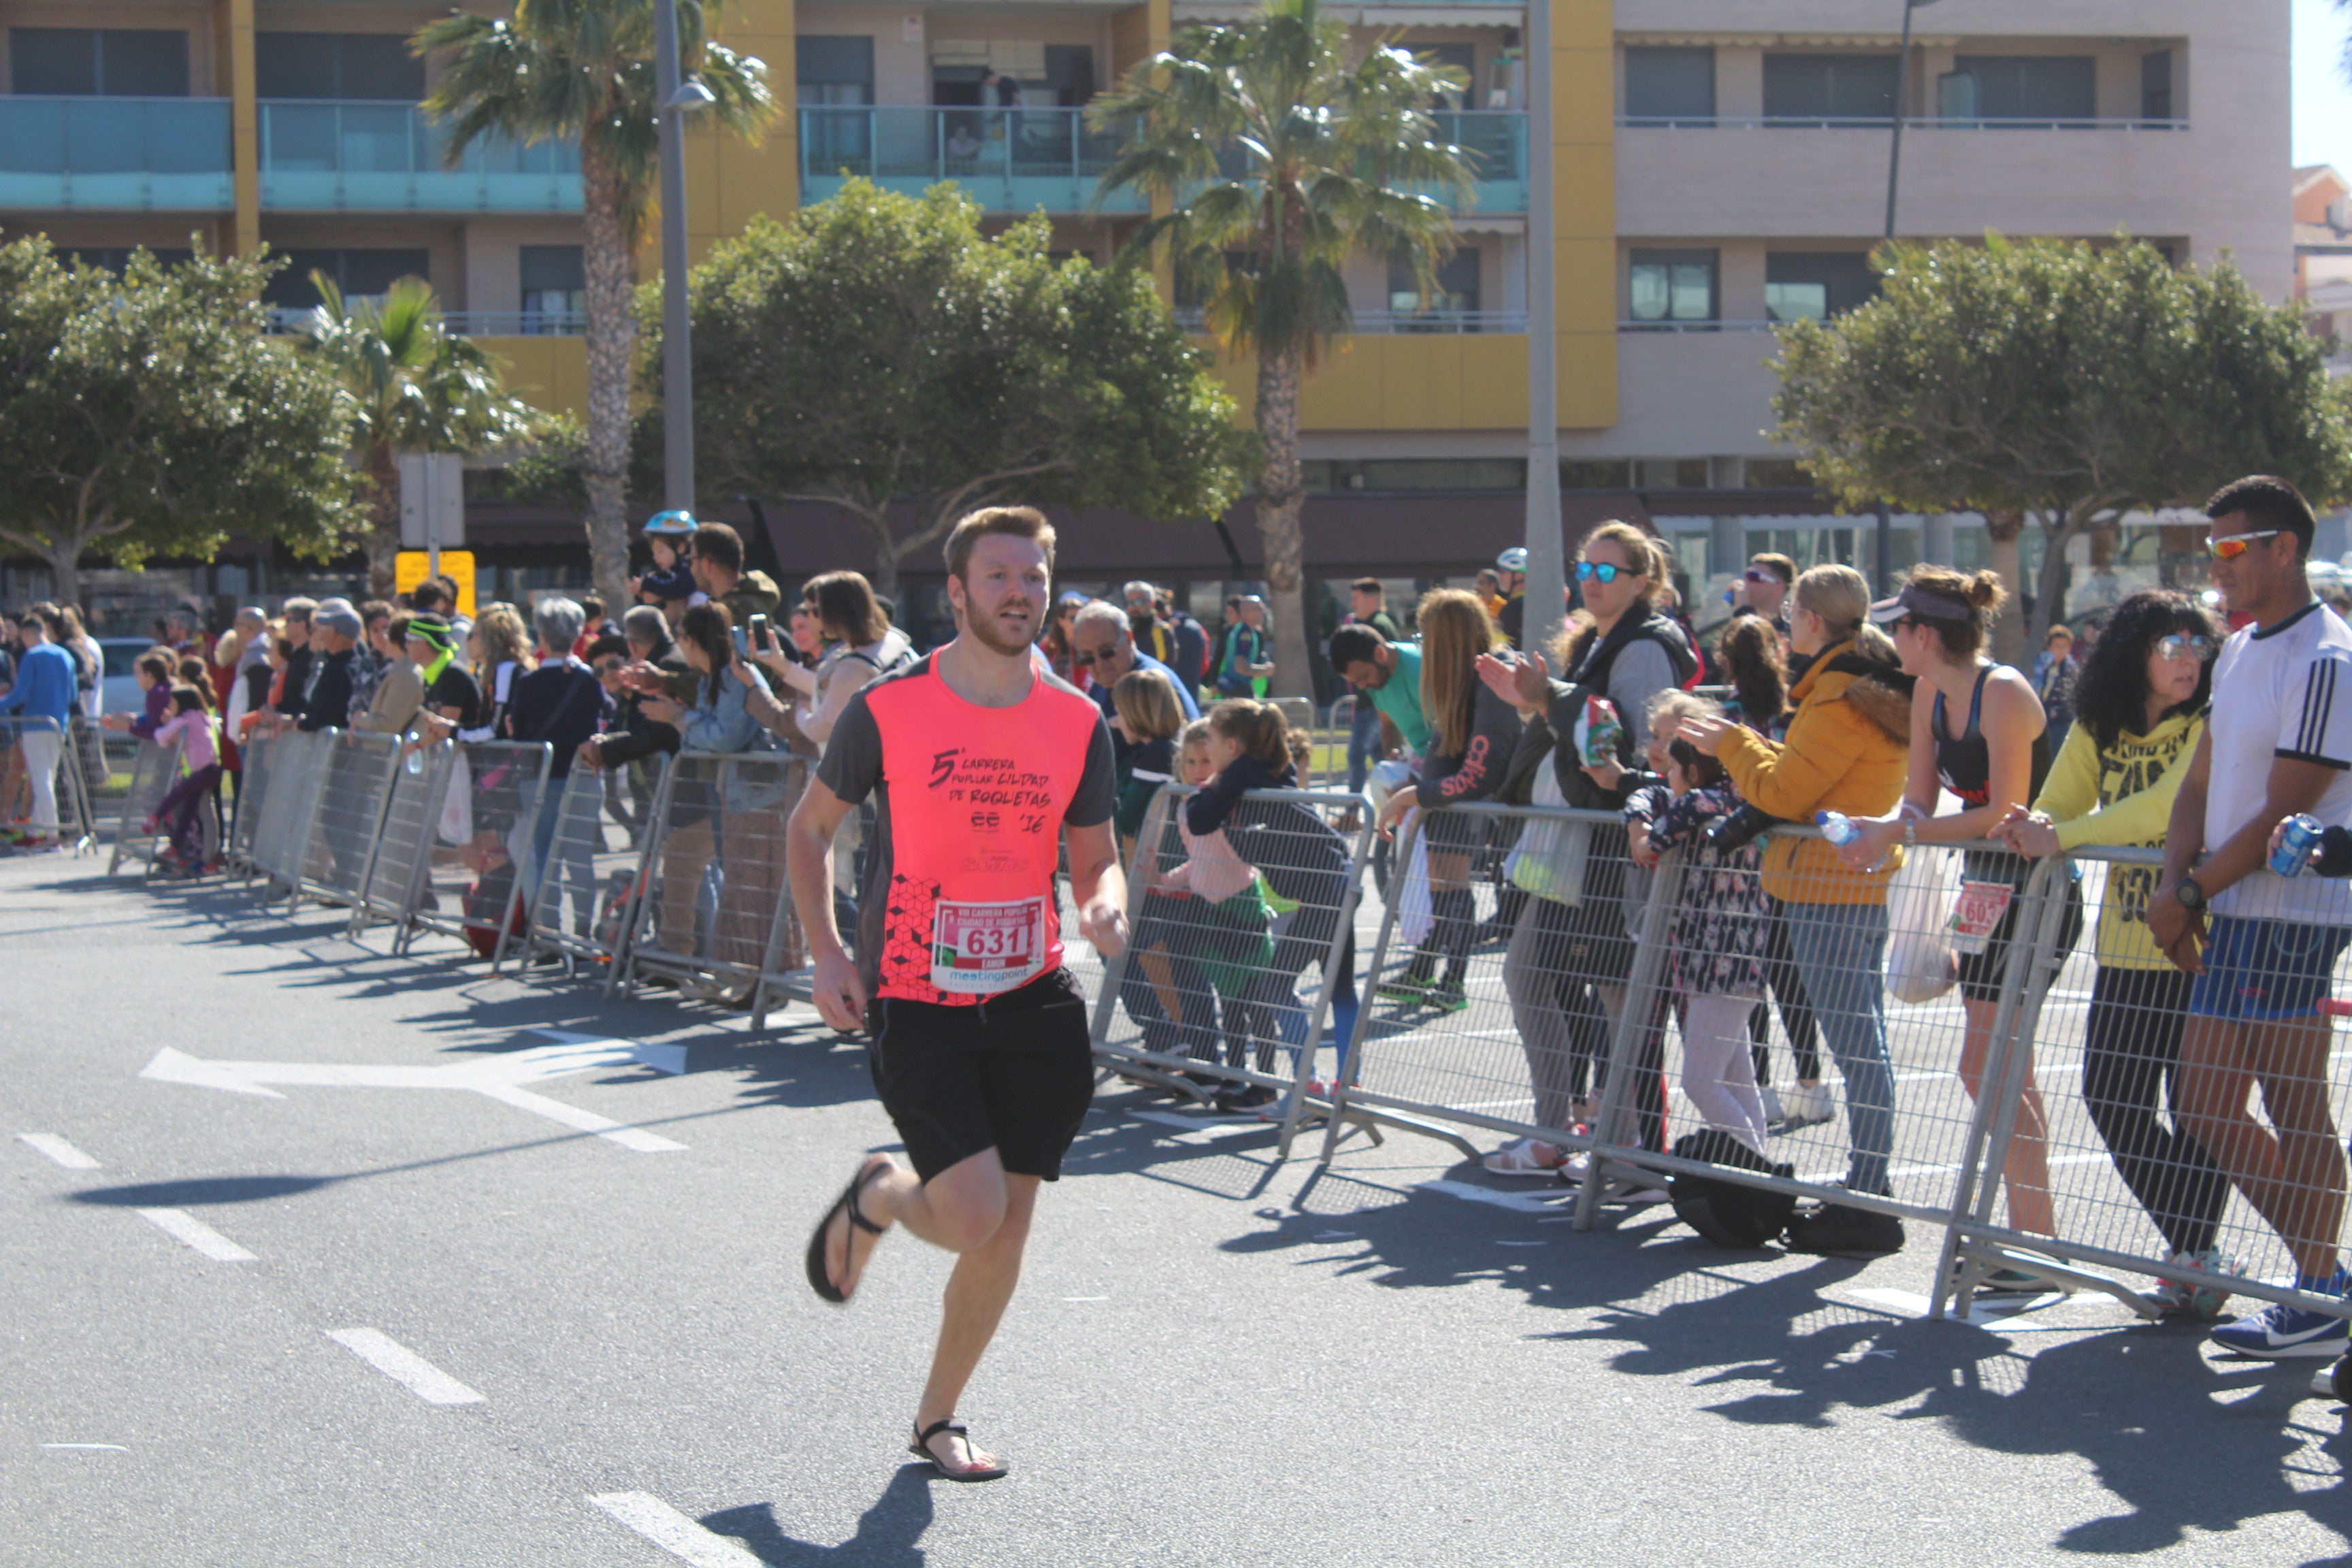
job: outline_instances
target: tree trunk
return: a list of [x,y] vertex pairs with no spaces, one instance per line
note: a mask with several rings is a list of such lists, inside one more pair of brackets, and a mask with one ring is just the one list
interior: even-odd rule
[[399,489],[398,471],[389,450],[371,454],[364,467],[362,505],[373,521],[363,542],[368,574],[369,597],[389,601],[394,590],[397,554],[400,547]]
[[1988,512],[1986,519],[1991,567],[2007,590],[2009,598],[1994,623],[1992,655],[1998,662],[2030,668],[2025,659],[2026,634],[2022,611],[2021,553],[2019,542],[2027,521],[2023,513],[2013,511]]
[[2030,656],[2038,657],[2044,647],[2050,626],[2063,622],[2063,608],[2071,588],[2072,571],[2064,554],[2077,530],[2065,519],[2042,523],[2045,549],[2042,565],[2035,584],[2034,608],[2026,646]]
[[1301,516],[1304,495],[1298,448],[1298,399],[1302,366],[1297,354],[1269,353],[1260,353],[1256,417],[1265,457],[1257,489],[1256,517],[1275,633],[1273,696],[1313,698],[1307,620],[1303,592],[1304,546]]
[[584,191],[583,248],[587,415],[583,475],[589,500],[584,523],[595,590],[608,606],[627,605],[628,529],[625,508],[630,447],[630,399],[633,366],[635,269],[621,175],[591,139],[583,138],[582,155]]
[[86,612],[88,607],[82,605],[79,572],[79,560],[83,549],[79,537],[69,540],[52,542],[44,552],[50,567],[52,580],[48,601],[61,606],[70,605]]

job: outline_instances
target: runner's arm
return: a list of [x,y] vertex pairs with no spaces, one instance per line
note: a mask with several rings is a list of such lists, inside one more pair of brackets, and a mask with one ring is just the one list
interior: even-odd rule
[[1124,949],[1127,936],[1127,889],[1112,822],[1108,819],[1088,826],[1066,825],[1066,831],[1074,900],[1077,902],[1079,931],[1108,959]]

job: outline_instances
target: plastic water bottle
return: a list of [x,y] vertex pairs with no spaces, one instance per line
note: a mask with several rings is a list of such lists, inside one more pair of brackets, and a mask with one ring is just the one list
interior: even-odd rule
[[2299,876],[2309,864],[2311,852],[2320,840],[2324,827],[2316,818],[2307,814],[2298,814],[2286,819],[2278,848],[2269,860],[2269,868],[2279,876],[2291,878]]
[[1816,813],[1815,824],[1821,830],[1824,839],[1834,846],[1843,847],[1857,840],[1861,835],[1861,829],[1844,814],[1828,810]]

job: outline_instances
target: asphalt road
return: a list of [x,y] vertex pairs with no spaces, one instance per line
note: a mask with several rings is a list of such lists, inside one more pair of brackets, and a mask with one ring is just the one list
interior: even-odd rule
[[1654,1207],[1580,1236],[1546,1186],[1488,1178],[1441,1144],[1408,1136],[1279,1163],[1271,1131],[1108,1090],[1044,1205],[1022,1292],[962,1413],[1015,1474],[984,1488],[935,1482],[903,1453],[945,1258],[893,1236],[848,1310],[823,1306],[800,1274],[806,1230],[865,1150],[894,1146],[858,1051],[796,1010],[763,1037],[716,1011],[489,976],[428,939],[401,960],[346,939],[335,914],[267,915],[233,890],[149,891],[58,857],[0,866],[0,1564],[838,1564],[2001,1563],[2134,1553],[2206,1564],[2347,1561],[2344,1410],[2306,1392],[2310,1369],[2217,1360],[2192,1328],[2134,1325],[2118,1307],[2084,1299],[1986,1325],[1921,1320],[1933,1241],[1873,1264],[1714,1250]]

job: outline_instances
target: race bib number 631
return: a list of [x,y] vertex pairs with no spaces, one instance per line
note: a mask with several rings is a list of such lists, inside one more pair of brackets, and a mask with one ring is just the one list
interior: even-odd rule
[[940,991],[966,994],[992,994],[1013,989],[1042,972],[1045,944],[1045,903],[1039,898],[1005,902],[940,901],[935,907],[931,984]]

